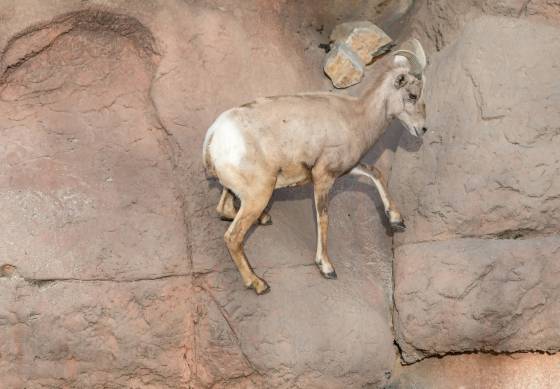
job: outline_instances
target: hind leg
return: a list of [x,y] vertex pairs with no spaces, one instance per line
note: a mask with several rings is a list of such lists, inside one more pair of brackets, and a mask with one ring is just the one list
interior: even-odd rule
[[242,277],[246,287],[254,289],[257,294],[263,294],[269,291],[269,285],[254,273],[246,257],[243,246],[244,239],[249,229],[257,220],[268,203],[274,188],[274,180],[270,182],[259,186],[255,185],[245,189],[241,199],[241,206],[229,228],[226,232],[224,238],[230,254],[238,269]]
[[[220,200],[216,209],[222,220],[227,220],[229,221],[234,219],[238,211],[234,203],[234,196],[232,192],[228,189],[224,187],[221,195]],[[259,217],[258,221],[260,225],[267,225],[272,224],[272,220],[269,214],[264,210]]]
[[237,213],[237,209],[235,208],[233,195],[230,190],[224,187],[218,204],[216,210],[220,216],[224,220],[233,220]]

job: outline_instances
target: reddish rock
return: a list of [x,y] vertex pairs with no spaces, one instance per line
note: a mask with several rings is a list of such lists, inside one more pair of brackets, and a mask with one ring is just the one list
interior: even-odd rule
[[390,389],[438,389],[463,388],[524,389],[528,388],[555,389],[560,381],[560,370],[557,366],[560,362],[560,354],[552,355],[533,353],[524,353],[509,355],[480,354],[452,355],[441,358],[432,358],[424,360],[413,365],[397,367],[392,383],[385,388]]
[[[271,213],[275,221],[271,227],[255,229],[246,248],[257,271],[270,279],[273,291],[260,299],[244,289],[222,241],[227,224],[213,212],[220,194],[215,184],[206,181],[200,158],[202,137],[217,113],[260,96],[320,90],[329,85],[319,70],[323,52],[315,45],[321,34],[311,25],[298,34],[291,33],[309,20],[322,23],[311,5],[262,4],[159,2],[148,3],[59,1],[43,2],[28,0],[0,8],[0,40],[2,59],[0,66],[0,201],[3,238],[0,249],[0,338],[9,340],[0,345],[0,387],[141,387],[145,388],[264,387],[346,387],[365,384],[383,385],[396,357],[389,321],[390,239],[380,221],[374,189],[351,180],[340,183],[332,200],[332,251],[341,278],[335,282],[322,279],[313,262],[315,237],[311,195],[307,189],[276,194]],[[347,327],[346,316],[356,322]],[[359,212],[355,201],[364,203]]]
[[[422,146],[408,138],[403,138],[393,166],[390,188],[406,220],[408,229],[394,239],[395,321],[396,335],[405,362],[413,362],[427,356],[482,350],[492,352],[540,351],[555,352],[560,349],[560,337],[555,325],[560,314],[556,279],[560,224],[560,189],[556,173],[560,167],[560,143],[556,123],[560,120],[559,111],[553,108],[560,85],[550,70],[559,67],[560,47],[557,28],[529,21],[497,17],[484,17],[470,23],[456,42],[433,57],[427,76],[426,96],[429,131],[423,139]],[[490,31],[493,38],[492,46],[487,44]]]
[[555,237],[514,240],[461,239],[441,242],[412,244],[399,247],[395,253],[395,321],[396,337],[404,360],[410,363],[428,356],[477,351],[500,352],[534,351],[557,352],[560,348],[560,332],[555,324],[560,320],[560,281],[556,276],[560,270],[560,265],[557,260],[560,253],[560,237]]
[[187,387],[195,373],[191,366],[193,337],[192,304],[190,300],[190,279],[186,277],[172,277],[159,280],[122,282],[102,281],[27,281],[16,275],[8,279],[0,278],[0,368],[1,388],[98,387],[130,387],[167,388]]
[[[427,123],[428,131],[421,145],[409,137],[404,136],[392,170],[390,188],[407,222],[408,230],[395,238],[396,245],[418,242],[481,236],[499,238],[527,237],[557,233],[560,229],[560,184],[556,173],[560,167],[560,138],[557,130],[560,114],[555,108],[559,100],[557,93],[560,83],[550,70],[560,67],[560,29],[529,21],[499,17],[484,17],[472,22],[457,42],[433,57],[426,76]],[[487,45],[488,31],[492,31],[493,45]],[[542,57],[542,51],[550,54]],[[530,43],[539,41],[539,46]]]

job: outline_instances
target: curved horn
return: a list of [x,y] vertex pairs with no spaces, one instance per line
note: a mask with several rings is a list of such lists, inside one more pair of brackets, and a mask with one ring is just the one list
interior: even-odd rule
[[409,61],[410,65],[410,73],[414,75],[419,78],[422,78],[422,74],[427,64],[427,60],[426,55],[420,42],[416,39],[412,39],[403,43],[399,49],[394,52],[395,56],[399,55],[405,57]]

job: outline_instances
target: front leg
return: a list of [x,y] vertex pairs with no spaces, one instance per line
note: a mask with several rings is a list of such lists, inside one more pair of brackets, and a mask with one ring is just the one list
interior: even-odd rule
[[337,275],[327,253],[328,219],[328,194],[336,178],[326,173],[321,173],[313,172],[314,196],[317,221],[317,248],[315,261],[322,275],[328,279],[336,279]]
[[386,182],[382,174],[377,168],[363,164],[359,164],[351,170],[350,174],[358,176],[365,176],[371,179],[376,187],[379,193],[384,206],[385,212],[391,226],[394,231],[403,231],[406,227],[402,218],[393,201],[389,195],[386,184]]

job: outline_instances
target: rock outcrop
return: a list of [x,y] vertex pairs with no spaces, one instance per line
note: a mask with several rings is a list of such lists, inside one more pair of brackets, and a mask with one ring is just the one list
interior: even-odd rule
[[[420,1],[326,2],[235,1],[19,0],[0,3],[0,388],[355,388],[449,387],[451,383],[473,382],[504,387],[550,386],[558,381],[557,355],[531,354],[508,356],[478,355],[426,358],[450,353],[538,351],[554,353],[560,348],[557,261],[560,255],[559,100],[556,71],[560,65],[557,1]],[[341,179],[331,193],[329,249],[339,277],[336,281],[323,280],[313,262],[316,235],[311,191],[308,187],[276,191],[271,206],[272,226],[254,228],[245,246],[254,269],[271,283],[272,292],[260,298],[244,288],[222,240],[228,224],[214,213],[221,188],[205,178],[200,151],[206,129],[223,110],[266,96],[329,89],[333,86],[321,71],[326,32],[345,20],[371,20],[395,37],[417,36],[431,52],[426,95],[430,130],[421,145],[404,135],[394,161],[389,187],[409,225],[406,233],[390,236],[375,188],[350,177]],[[383,145],[393,145],[400,132],[395,123],[367,160],[389,173],[390,152],[378,160]],[[367,87],[368,72],[375,71],[375,63],[365,71],[364,82],[346,92],[355,94]],[[395,337],[406,363],[421,361],[411,366],[400,366]],[[478,17],[485,13],[507,17]],[[399,21],[408,12],[409,23]]]
[[[501,17],[482,17],[470,23],[456,42],[432,57],[426,93],[429,131],[418,152],[398,151],[392,172],[390,188],[407,219],[408,230],[395,238],[395,323],[398,341],[406,361],[411,362],[429,355],[480,350],[509,352],[529,350],[556,351],[560,346],[560,336],[553,325],[560,311],[555,303],[557,286],[553,276],[559,256],[560,206],[560,187],[557,177],[560,170],[559,81],[551,70],[560,67],[559,29],[538,23]],[[415,149],[415,144],[403,138],[405,149]],[[488,44],[489,33],[493,44]]]

